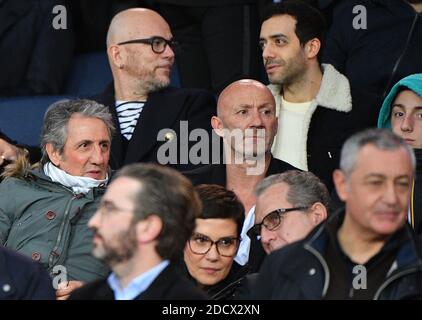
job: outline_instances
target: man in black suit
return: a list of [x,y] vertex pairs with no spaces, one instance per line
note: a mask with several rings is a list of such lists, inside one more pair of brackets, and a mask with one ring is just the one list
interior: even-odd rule
[[207,165],[185,173],[195,185],[200,184],[218,184],[234,192],[245,207],[245,221],[241,235],[242,240],[235,262],[243,266],[248,263],[252,271],[257,271],[265,254],[259,241],[255,237],[249,240],[247,233],[254,223],[254,209],[256,201],[255,189],[258,183],[268,175],[279,173],[296,168],[287,163],[272,157],[271,152],[271,146],[277,131],[277,118],[275,114],[275,100],[269,89],[259,81],[247,79],[234,82],[224,89],[219,97],[217,105],[217,116],[212,117],[211,123],[216,133],[224,139],[224,163]]
[[69,299],[122,300],[202,299],[207,297],[179,272],[173,262],[181,257],[183,250],[195,227],[195,220],[201,209],[201,202],[191,183],[175,170],[153,164],[131,164],[118,171],[114,180],[109,186],[96,213],[88,223],[94,234],[93,243],[93,255],[107,262],[113,272],[105,279],[94,282],[75,291]]
[[[215,113],[215,99],[212,94],[202,90],[194,90],[180,89],[169,87],[170,81],[170,74],[175,58],[174,50],[176,45],[167,22],[156,12],[148,9],[136,8],[120,12],[112,19],[107,36],[107,50],[114,81],[104,92],[93,99],[109,107],[114,119],[115,124],[120,133],[113,137],[110,164],[113,169],[117,169],[126,164],[137,162],[154,162],[169,165],[179,170],[189,170],[197,166],[188,159],[182,159],[184,146],[188,148],[194,144],[187,141],[187,137],[183,137],[183,132],[198,128],[204,129],[211,133],[210,119]],[[167,142],[178,143],[178,154],[170,163],[166,157],[159,157],[160,147]],[[184,129],[188,124],[188,130]]]

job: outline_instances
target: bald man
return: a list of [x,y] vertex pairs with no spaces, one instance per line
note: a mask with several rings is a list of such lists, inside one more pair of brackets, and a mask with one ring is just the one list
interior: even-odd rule
[[217,116],[211,117],[211,124],[216,133],[223,139],[225,163],[213,164],[184,173],[195,184],[218,184],[234,191],[245,208],[245,221],[241,235],[242,240],[235,261],[238,265],[246,267],[253,271],[257,271],[265,254],[260,243],[256,238],[250,239],[247,233],[254,223],[254,210],[256,201],[255,188],[258,183],[267,176],[296,168],[287,163],[272,157],[271,148],[277,129],[277,119],[275,113],[275,100],[270,90],[264,85],[256,80],[244,79],[235,82],[226,87],[220,95],[217,104]]
[[[112,142],[110,164],[113,169],[118,169],[126,164],[137,162],[154,162],[171,166],[179,170],[190,170],[205,163],[194,164],[183,156],[181,150],[181,145],[187,146],[189,150],[194,143],[184,139],[183,132],[199,128],[207,130],[211,134],[210,118],[215,114],[215,98],[211,93],[201,90],[173,88],[169,86],[171,70],[175,59],[176,42],[173,38],[169,25],[157,12],[142,8],[134,8],[120,12],[112,19],[107,36],[107,53],[114,80],[101,94],[97,95],[93,99],[109,107],[114,119],[115,125],[119,129]],[[168,142],[176,145],[177,154],[166,157],[160,156],[159,148]]]

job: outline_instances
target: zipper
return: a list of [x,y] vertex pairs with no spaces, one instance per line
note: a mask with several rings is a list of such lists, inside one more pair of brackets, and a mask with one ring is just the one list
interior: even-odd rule
[[422,270],[422,265],[419,264],[418,266],[407,269],[400,272],[399,272],[385,281],[379,288],[376,293],[374,297],[374,300],[378,300],[383,290],[389,285],[393,282],[402,277],[416,272],[421,272]]
[[54,263],[54,259],[60,255],[56,252],[62,239],[65,226],[68,221],[68,215],[69,217],[71,203],[76,199],[79,199],[78,195],[74,194],[73,194],[72,198],[67,202],[65,209],[64,216],[61,223],[59,232],[56,241],[56,243],[53,249],[50,253],[49,258],[49,268],[53,267]]
[[318,259],[322,266],[324,270],[325,275],[324,284],[322,292],[322,297],[323,299],[326,294],[328,289],[330,276],[329,269],[327,264],[325,260],[320,253],[308,244],[305,244],[304,247],[307,250],[311,253]]

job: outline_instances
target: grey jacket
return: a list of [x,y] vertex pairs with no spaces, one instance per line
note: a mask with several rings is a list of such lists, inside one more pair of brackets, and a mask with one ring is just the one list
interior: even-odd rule
[[64,269],[68,280],[90,281],[104,277],[108,274],[108,268],[101,262],[91,255],[92,247],[92,233],[87,226],[88,221],[93,215],[104,192],[104,187],[95,188],[86,194],[74,194],[72,190],[52,181],[39,170],[27,170],[19,177],[9,177],[0,184],[0,243],[30,257],[36,261],[40,261],[49,272],[52,277],[59,274],[63,276]]

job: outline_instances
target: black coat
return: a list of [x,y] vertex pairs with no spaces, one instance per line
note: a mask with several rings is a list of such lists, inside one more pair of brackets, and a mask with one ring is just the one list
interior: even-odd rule
[[26,257],[19,254],[9,249],[0,246],[0,300],[56,300],[55,291],[52,285],[52,280],[41,264],[34,262]]
[[[407,75],[422,72],[422,19],[422,14],[418,16],[407,47],[406,42],[409,36],[412,24],[417,15],[416,11],[404,0],[349,0],[340,2],[334,9],[333,20],[326,42],[323,54],[323,62],[332,64],[342,73],[348,77],[353,87],[382,95],[384,92],[388,92],[394,84]],[[353,23],[355,19],[359,22],[359,15],[352,9],[358,5],[365,8],[367,24],[367,29],[353,29]],[[390,81],[395,65],[399,62],[393,77]]]
[[416,158],[416,177],[414,181],[414,188],[412,193],[411,206],[414,222],[414,229],[416,233],[420,236],[422,236],[422,149],[414,149],[415,154]]
[[[212,130],[210,118],[216,114],[216,102],[213,95],[204,90],[168,88],[150,94],[141,113],[131,139],[128,144],[125,138],[121,135],[119,123],[115,106],[114,87],[111,83],[103,93],[92,98],[94,100],[109,107],[109,109],[113,116],[113,121],[116,128],[116,133],[113,138],[111,148],[110,165],[112,169],[118,169],[127,164],[138,162],[151,162],[158,163],[157,154],[159,149],[166,141],[157,141],[157,136],[160,130],[167,128],[176,132],[178,138],[180,138],[180,121],[189,121],[189,132],[193,129],[200,128],[207,130],[210,138]],[[187,164],[179,163],[180,155],[179,156],[180,147],[178,145],[178,153],[177,162],[169,165],[179,170],[190,170],[198,166],[189,162]],[[189,143],[189,148],[196,143]],[[211,137],[209,146],[211,149]]]
[[[170,265],[165,268],[145,291],[135,298],[134,300],[203,300],[207,298],[205,294],[179,272],[178,268],[170,264]],[[108,284],[107,279],[103,279],[88,284],[74,291],[68,300],[114,300],[114,293]]]
[[[304,240],[296,242],[273,252],[265,259],[257,279],[251,291],[253,299],[300,300],[318,300],[324,298],[330,285],[330,271],[325,258],[325,253],[330,239],[327,225],[335,220],[337,215],[333,215],[329,220],[313,230]],[[393,263],[397,268],[387,275],[382,285],[378,287],[374,298],[390,300],[409,299],[422,299],[422,243],[407,224],[404,229],[399,230],[406,239],[400,245]]]
[[51,12],[56,5],[66,5],[67,1],[59,0],[21,0],[5,1],[1,0],[0,5],[0,96],[34,95],[47,94],[60,94],[69,67],[72,60],[75,41],[70,14],[67,10],[67,29],[54,29],[53,21],[58,15]]
[[353,103],[353,109],[349,112],[341,112],[323,107],[318,106],[312,116],[308,132],[307,146],[308,170],[318,176],[325,184],[330,192],[333,190],[332,172],[339,167],[341,149],[344,143],[351,135],[365,129],[372,127],[376,127],[381,102],[378,96],[360,91],[351,89],[351,95]]
[[[183,174],[191,180],[194,185],[205,184],[216,184],[225,187],[227,183],[226,178],[226,168],[225,164],[213,164],[204,166],[188,172],[183,172]],[[261,242],[255,237],[251,237],[251,245],[248,264],[249,266],[249,272],[257,272],[265,256],[265,252],[262,247]],[[283,161],[272,157],[266,175],[268,176],[290,170],[298,170],[298,169]],[[234,261],[232,268],[237,271],[243,268]]]

